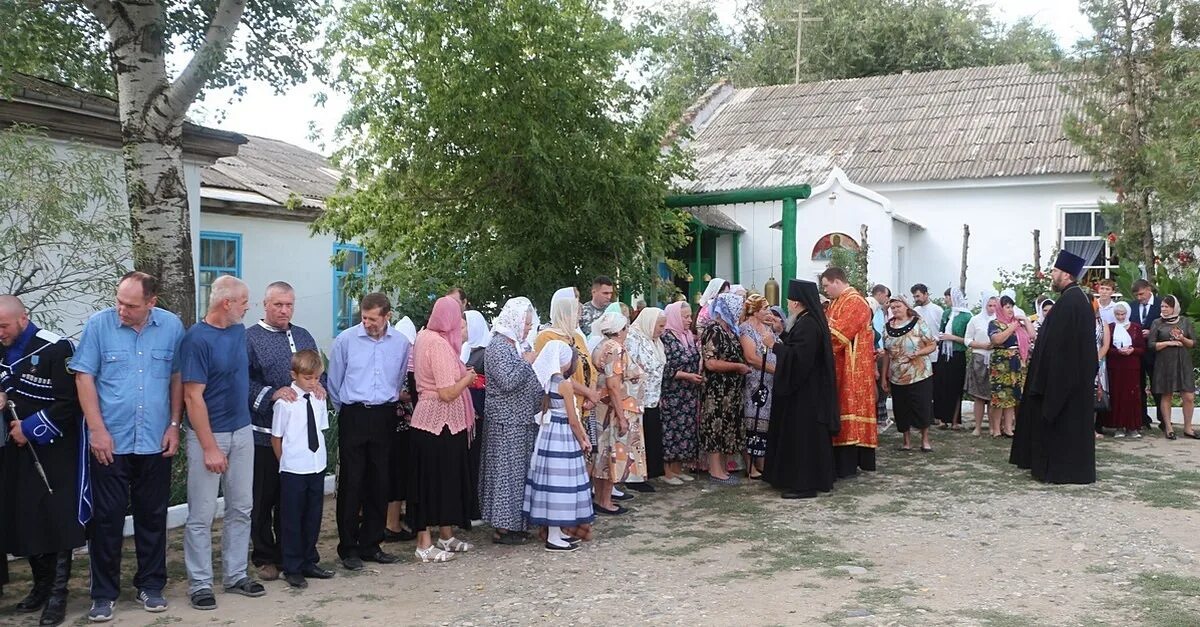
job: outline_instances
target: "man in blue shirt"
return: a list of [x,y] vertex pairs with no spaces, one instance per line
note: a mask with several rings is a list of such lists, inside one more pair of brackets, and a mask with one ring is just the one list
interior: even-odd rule
[[338,554],[345,569],[362,570],[364,560],[385,564],[395,563],[399,558],[382,550],[389,492],[391,456],[404,453],[390,450],[397,424],[396,404],[405,382],[410,345],[405,336],[389,324],[390,302],[384,294],[374,293],[365,295],[360,303],[361,323],[340,333],[331,347],[327,383],[329,395],[339,413],[338,427],[339,465],[336,511],[339,536]]
[[254,448],[249,407],[249,366],[243,318],[248,308],[248,290],[246,284],[233,276],[221,276],[212,283],[208,314],[187,331],[179,348],[184,398],[190,428],[187,439],[189,512],[184,537],[185,561],[189,579],[189,596],[192,607],[201,610],[214,610],[211,524],[215,515],[219,488],[224,487],[225,508],[223,531],[224,590],[228,592],[256,598],[266,593],[265,588],[247,575],[251,522]]
[[79,345],[70,364],[89,432],[93,501],[93,516],[89,546],[92,607],[88,617],[97,623],[111,619],[120,584],[124,520],[131,501],[138,569],[133,582],[145,610],[157,613],[168,609],[163,593],[166,582],[166,518],[170,487],[172,459],[178,449],[182,400],[182,388],[176,355],[185,330],[175,314],[156,307],[158,286],[156,277],[137,271],[127,273],[116,286],[116,305],[92,315],[86,324]]

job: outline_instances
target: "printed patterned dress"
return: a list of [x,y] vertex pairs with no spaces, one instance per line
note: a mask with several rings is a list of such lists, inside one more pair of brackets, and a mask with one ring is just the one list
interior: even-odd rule
[[[618,483],[627,481],[636,482],[647,475],[644,436],[641,429],[640,410],[638,403],[641,372],[630,360],[623,347],[616,340],[606,339],[597,346],[593,355],[593,362],[598,372],[598,386],[603,397],[602,404],[597,411],[597,448],[593,456],[591,472],[593,477]],[[624,401],[619,407],[615,407],[606,389],[608,379],[614,377],[621,381],[625,395]],[[620,434],[617,416],[622,411],[628,424],[628,430],[624,435]]]
[[674,378],[678,372],[699,373],[699,344],[687,345],[670,333],[664,333],[662,339],[666,356],[666,364],[663,377],[662,395],[660,401],[663,438],[664,460],[668,462],[693,462],[699,454],[697,436],[701,386]]
[[514,345],[498,333],[487,346],[485,359],[488,375],[488,398],[485,406],[486,418],[483,422],[481,461],[479,475],[479,496],[482,518],[495,528],[523,532],[526,528],[522,507],[531,454],[539,431],[534,415],[540,412],[543,393],[530,364],[523,359]]
[[[746,440],[747,454],[759,458],[766,457],[767,434],[771,412],[771,403],[774,374],[756,369],[745,375],[744,394]],[[755,350],[760,353],[765,347],[763,336],[747,322],[740,328],[740,336],[749,338],[754,342]],[[754,393],[760,386],[761,381],[767,391],[766,402],[760,409],[754,404]],[[766,362],[774,367],[776,360],[775,352],[767,351]],[[757,412],[758,418],[754,418]]]
[[[1020,401],[1025,379],[1025,368],[1021,361],[1016,334],[1014,332],[1006,341],[1003,346],[993,348],[991,358],[991,369],[990,374],[992,389],[991,406],[1000,409],[1015,408]],[[1005,331],[1010,327],[1006,324],[993,319],[989,324],[988,333],[989,337]]]
[[525,486],[523,512],[530,525],[543,526],[573,527],[592,522],[594,517],[590,482],[583,453],[569,423],[564,400],[557,388],[564,380],[560,374],[554,374],[550,382],[549,402],[550,420],[540,427]]
[[[705,375],[701,414],[700,443],[702,451],[712,453],[735,454],[741,452],[746,441],[744,417],[744,380],[742,374],[707,371]],[[705,360],[717,360],[729,362],[744,363],[741,346],[736,336],[719,323],[713,322],[703,330],[702,352]]]

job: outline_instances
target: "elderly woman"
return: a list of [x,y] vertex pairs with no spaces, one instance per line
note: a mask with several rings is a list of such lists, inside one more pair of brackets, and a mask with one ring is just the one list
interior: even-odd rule
[[964,387],[965,395],[974,401],[973,413],[974,417],[973,435],[977,437],[981,436],[981,429],[986,410],[992,396],[990,375],[992,342],[989,333],[989,326],[999,305],[999,298],[992,293],[984,292],[981,299],[981,311],[970,319],[964,334],[964,342],[970,350]]
[[1101,307],[1098,299],[1094,299],[1092,303],[1095,314],[1095,333],[1098,361],[1098,369],[1095,380],[1096,398],[1095,427],[1096,439],[1104,438],[1103,421],[1107,419],[1108,409],[1100,409],[1101,405],[1107,405],[1107,397],[1110,391],[1107,369],[1107,357],[1111,347],[1111,334],[1109,326],[1103,320]]
[[961,408],[967,368],[966,359],[966,331],[972,316],[965,294],[958,287],[948,290],[950,308],[945,311],[940,321],[924,321],[931,326],[938,323],[940,332],[936,334],[940,343],[934,367],[934,420],[943,429],[959,429],[961,425]]
[[[473,434],[475,414],[467,387],[476,380],[476,373],[460,362],[463,319],[460,303],[452,297],[441,297],[435,304],[426,329],[417,334],[414,350],[414,366],[418,395],[411,422],[406,518],[409,526],[417,532],[416,557],[423,562],[448,562],[457,553],[472,550],[472,545],[453,536],[453,527],[470,529],[472,503],[475,499],[469,477],[468,447]],[[429,531],[431,527],[439,527],[439,538],[435,547]]]
[[698,457],[697,435],[700,394],[704,380],[700,372],[700,355],[698,342],[691,328],[691,308],[685,300],[669,304],[665,310],[665,331],[661,338],[666,359],[660,403],[663,434],[664,483],[677,486],[695,479],[684,471],[682,463],[694,461]]
[[703,328],[701,342],[704,367],[706,371],[701,413],[700,438],[701,449],[707,452],[709,479],[717,484],[738,485],[738,478],[727,473],[727,457],[739,453],[745,444],[744,413],[744,376],[753,371],[745,362],[738,336],[738,317],[743,305],[743,299],[733,294],[721,294],[711,304],[713,321]]
[[992,395],[989,420],[992,437],[1013,437],[1016,407],[1020,401],[1031,347],[1034,337],[1031,324],[1023,314],[1017,317],[1014,299],[1006,295],[1001,297],[995,319],[989,323],[988,332],[993,346],[991,358],[991,373]]
[[1177,393],[1181,395],[1184,423],[1184,435],[1189,438],[1200,439],[1193,429],[1192,422],[1195,399],[1195,385],[1190,352],[1195,347],[1195,335],[1192,321],[1182,313],[1178,299],[1172,295],[1166,295],[1161,302],[1161,317],[1153,322],[1148,337],[1148,348],[1156,353],[1152,385],[1152,394],[1161,395],[1160,412],[1167,419],[1159,427],[1165,431],[1167,439],[1175,440],[1176,436],[1170,419],[1173,396]]
[[631,326],[627,342],[630,359],[644,373],[641,385],[642,427],[645,443],[647,472],[641,483],[627,482],[626,487],[644,492],[653,492],[654,488],[644,481],[664,475],[663,435],[659,404],[661,399],[663,378],[666,362],[665,351],[661,338],[667,322],[662,309],[654,307],[645,307]]
[[915,428],[921,432],[921,452],[931,452],[932,448],[929,436],[929,428],[932,422],[933,404],[933,365],[931,356],[937,349],[937,342],[930,328],[905,301],[895,296],[888,302],[892,317],[885,325],[884,343],[885,389],[893,399],[893,412],[897,428],[903,437],[902,451],[911,450],[910,429]]
[[485,362],[488,373],[488,394],[483,432],[479,483],[481,516],[493,529],[492,542],[499,544],[523,544],[528,541],[526,522],[522,509],[528,465],[538,433],[538,426],[534,416],[541,411],[542,389],[531,366],[532,355],[522,350],[520,339],[524,338],[533,321],[533,306],[527,298],[519,297],[509,300],[494,321],[492,337],[486,350]]
[[1116,322],[1110,325],[1111,346],[1107,356],[1107,369],[1110,395],[1109,410],[1106,414],[1104,426],[1115,429],[1114,438],[1128,437],[1139,438],[1145,409],[1141,402],[1141,361],[1145,351],[1146,342],[1140,326],[1130,320],[1130,306],[1126,303],[1118,301],[1112,310]]
[[601,391],[602,403],[597,422],[597,446],[592,461],[591,473],[594,480],[596,504],[596,513],[603,515],[617,515],[627,513],[627,509],[613,504],[613,485],[633,477],[643,477],[647,473],[643,438],[640,429],[639,387],[642,374],[636,365],[630,362],[625,347],[628,331],[628,321],[622,314],[607,310],[593,324],[593,330],[603,337],[593,352],[592,360],[598,372],[598,385]]
[[728,282],[720,278],[713,278],[709,283],[701,296],[699,303],[700,309],[696,316],[695,323],[697,330],[707,325],[711,319],[711,307],[714,300],[721,294],[728,292],[732,286]]
[[776,361],[776,354],[771,351],[776,341],[777,335],[771,323],[775,316],[770,310],[766,299],[758,294],[751,294],[745,301],[740,319],[739,340],[744,360],[753,370],[744,377],[744,409],[746,436],[746,462],[748,479],[761,479],[763,461],[767,452],[767,437],[771,413],[771,400]]

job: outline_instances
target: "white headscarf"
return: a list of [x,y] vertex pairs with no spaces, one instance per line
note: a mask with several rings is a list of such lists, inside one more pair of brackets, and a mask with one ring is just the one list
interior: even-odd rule
[[[525,337],[519,337],[523,330],[526,321],[533,311],[533,304],[526,297],[516,297],[508,300],[500,313],[493,321],[492,332],[508,338],[520,346],[525,341]],[[531,325],[530,329],[536,329],[536,315],[535,324]]]
[[560,374],[570,365],[575,353],[567,344],[559,340],[552,340],[543,346],[532,366],[538,381],[544,391],[549,391],[551,380],[554,374]]
[[1112,346],[1118,349],[1131,348],[1133,343],[1132,338],[1128,331],[1131,322],[1130,318],[1131,310],[1129,305],[1123,301],[1115,303],[1114,310],[1114,315],[1116,309],[1124,309],[1125,313],[1125,322],[1115,322],[1112,338]]
[[720,292],[721,288],[727,283],[724,279],[718,278],[713,278],[709,283],[703,293],[700,300],[700,306],[703,307],[707,306]]
[[474,310],[469,310],[465,312],[468,335],[467,341],[463,344],[460,355],[460,361],[466,364],[473,349],[478,348],[486,348],[492,337],[492,334],[489,330],[487,322],[483,315],[479,312]]
[[618,333],[629,324],[627,319],[623,314],[614,312],[605,312],[592,323],[592,335],[587,339],[588,349],[592,353],[606,336],[605,333]]
[[[956,316],[962,313],[970,313],[969,303],[965,294],[959,287],[952,287],[950,291],[950,298],[951,310],[942,329],[942,333],[948,334],[952,334],[953,322]],[[953,357],[954,342],[942,342],[940,349],[942,354],[948,359]],[[986,300],[984,305],[986,308]]]
[[580,305],[574,294],[573,288],[564,288],[557,291],[552,299],[550,309],[550,328],[562,333],[573,333],[578,330],[578,325],[580,314]]
[[664,310],[654,307],[647,307],[640,313],[631,325],[631,334],[637,333],[639,342],[643,341],[652,345],[659,362],[665,363],[665,350],[661,338],[654,338],[653,334],[657,324],[665,315]]
[[1006,296],[1014,301],[1014,318],[1020,318],[1027,317],[1025,313],[1020,307],[1016,305],[1016,294],[1014,288],[1006,288],[1000,293],[1000,297]]
[[573,287],[566,287],[560,289],[555,292],[551,299],[551,303],[559,299],[568,298],[573,300],[577,300],[575,290]]
[[404,316],[395,325],[396,330],[404,336],[409,341],[410,345],[415,343],[417,331],[414,323],[408,316]]

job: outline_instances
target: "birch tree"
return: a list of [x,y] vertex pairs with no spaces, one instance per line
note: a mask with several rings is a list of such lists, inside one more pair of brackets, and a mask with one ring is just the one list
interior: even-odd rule
[[[304,47],[312,41],[325,7],[323,0],[84,0],[48,2],[17,2],[18,9],[24,9],[25,36],[10,39],[29,48],[5,50],[6,58],[51,59],[51,63],[23,63],[26,70],[57,66],[53,59],[71,57],[54,42],[95,42],[93,37],[103,34],[101,45],[110,60],[118,101],[135,268],[159,276],[162,287],[161,301],[189,323],[195,320],[195,284],[188,205],[183,165],[183,124],[189,108],[208,89],[235,86],[247,79],[264,80],[279,89],[303,81],[316,67]],[[182,65],[175,74],[167,59]],[[76,80],[82,87],[95,81]]]

